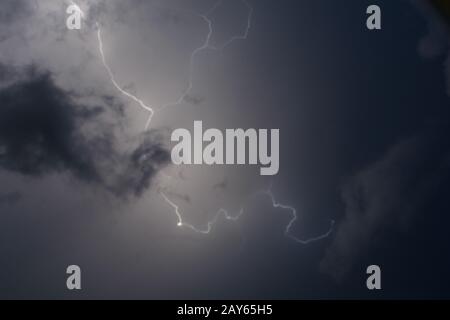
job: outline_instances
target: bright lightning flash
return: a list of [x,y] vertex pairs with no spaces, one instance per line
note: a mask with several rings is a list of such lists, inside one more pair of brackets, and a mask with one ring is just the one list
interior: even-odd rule
[[241,0],[244,4],[248,10],[246,29],[242,35],[237,35],[232,37],[220,47],[211,44],[211,40],[213,32],[213,23],[209,16],[222,4],[222,0],[220,0],[205,14],[198,15],[199,17],[205,21],[208,27],[208,31],[205,39],[202,45],[194,50],[191,54],[190,58],[189,71],[188,84],[186,89],[176,101],[176,102],[166,105],[161,108],[162,109],[169,107],[177,106],[183,103],[188,96],[192,90],[193,86],[193,76],[196,56],[200,54],[203,51],[207,50],[222,51],[229,46],[234,42],[238,40],[246,40],[248,36],[251,26],[252,21],[253,9],[246,0]]
[[263,193],[267,195],[270,199],[274,208],[279,208],[290,211],[292,216],[291,220],[290,220],[285,229],[285,235],[293,240],[298,243],[306,245],[307,244],[327,238],[333,231],[335,221],[331,219],[330,226],[328,231],[321,235],[311,238],[303,240],[295,236],[290,232],[292,227],[298,219],[297,209],[289,205],[282,204],[277,202],[271,188]]
[[[246,0],[241,0],[248,9],[247,23],[245,31],[240,35],[233,36],[221,46],[215,46],[211,44],[211,40],[213,32],[213,23],[209,16],[222,4],[222,0],[220,0],[205,14],[199,15],[206,23],[208,27],[208,31],[205,40],[200,47],[196,48],[190,55],[189,72],[187,87],[175,102],[161,107],[158,111],[168,107],[180,105],[184,102],[193,89],[193,75],[196,56],[205,50],[222,51],[234,42],[238,40],[246,40],[250,31],[252,22],[253,9]],[[205,229],[198,228],[184,221],[178,205],[168,198],[164,192],[160,191],[159,193],[166,203],[172,207],[177,217],[177,226],[187,228],[197,233],[204,234],[209,234],[214,226],[222,216],[226,220],[237,222],[244,212],[243,207],[236,216],[231,216],[226,209],[220,208],[215,215],[213,219],[208,222]],[[155,113],[154,109],[146,104],[139,98],[123,89],[117,82],[111,68],[108,64],[105,57],[100,25],[96,22],[97,32],[98,44],[102,62],[114,87],[122,94],[135,102],[143,109],[151,113],[144,129],[148,129]],[[328,237],[332,233],[335,221],[331,221],[329,230],[324,234],[311,238],[305,240],[298,238],[291,234],[291,228],[298,219],[297,211],[294,207],[277,202],[271,189],[260,193],[269,197],[274,208],[280,208],[291,212],[292,218],[287,225],[285,229],[285,235],[300,244],[308,244]]]
[[[167,107],[179,105],[185,101],[187,97],[191,92],[193,87],[193,78],[195,59],[198,54],[205,50],[212,50],[221,51],[233,43],[234,41],[247,39],[251,26],[251,22],[253,13],[253,9],[246,0],[241,0],[248,9],[247,24],[245,31],[242,35],[233,36],[225,43],[219,47],[211,45],[211,39],[213,32],[213,23],[209,17],[221,4],[223,0],[219,0],[206,14],[198,15],[208,24],[208,32],[204,43],[193,51],[190,56],[189,70],[188,83],[186,88],[178,99],[173,103],[168,104],[160,108],[160,110],[164,109]],[[103,48],[103,43],[101,35],[101,29],[99,23],[96,23],[97,29],[97,35],[100,53],[103,64],[108,73],[110,80],[118,91],[122,94],[133,100],[140,105],[140,107],[148,111],[150,114],[145,126],[145,131],[149,128],[155,112],[153,108],[147,105],[140,99],[134,95],[124,90],[117,82],[111,69],[106,60]]]
[[96,23],[97,29],[97,35],[100,53],[103,65],[107,71],[110,79],[115,88],[122,94],[136,102],[143,109],[150,113],[149,118],[146,125],[146,129],[148,128],[153,117],[155,112],[154,112],[153,108],[145,104],[142,100],[138,98],[134,95],[128,92],[121,88],[121,87],[117,82],[111,69],[106,60],[103,47],[103,43],[101,33],[101,29],[99,23]]
[[[293,240],[297,243],[305,245],[327,238],[333,232],[335,221],[331,220],[328,231],[318,236],[306,239],[301,239],[295,236],[291,233],[291,229],[298,219],[297,209],[289,205],[278,203],[270,187],[267,191],[263,191],[256,193],[268,196],[270,198],[273,208],[280,208],[291,212],[292,217],[285,229],[285,236]],[[200,229],[183,221],[183,218],[178,205],[176,204],[166,196],[164,192],[160,191],[161,196],[173,209],[178,219],[177,226],[181,227],[185,227],[197,233],[206,234],[210,233],[214,225],[218,222],[220,217],[222,216],[227,220],[237,222],[245,212],[243,206],[237,216],[231,216],[226,209],[222,208],[218,210],[213,219],[208,222],[206,229]]]
[[194,226],[183,221],[182,215],[179,210],[179,206],[172,201],[161,191],[160,194],[165,201],[173,208],[178,219],[177,226],[180,227],[185,227],[192,230],[197,233],[205,234],[209,234],[213,227],[222,215],[226,220],[233,221],[237,221],[241,217],[244,211],[242,207],[240,211],[236,216],[231,216],[226,210],[222,208],[218,210],[213,219],[208,222],[206,229],[200,229]]

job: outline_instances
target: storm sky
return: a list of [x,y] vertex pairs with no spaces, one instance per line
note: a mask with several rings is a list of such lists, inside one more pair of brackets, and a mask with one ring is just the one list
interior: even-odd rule
[[[426,0],[376,0],[382,11],[382,31],[369,31],[366,27],[366,9],[374,1],[292,0],[230,0],[74,1],[84,13],[81,30],[66,29],[66,9],[72,1],[42,0],[3,0],[0,7],[0,298],[113,298],[176,299],[387,298],[450,298],[450,246],[448,193],[450,185],[449,99],[450,91],[450,39],[447,19]],[[280,128],[280,172],[274,177],[261,177],[255,166],[174,166],[171,161],[170,133],[177,128],[192,129],[194,120],[201,120],[206,128]],[[144,129],[150,113],[116,88],[100,55],[99,30],[106,61],[120,87],[156,111],[149,127]],[[366,267],[372,264],[381,265],[383,290],[376,292],[366,290]],[[83,290],[74,293],[66,289],[66,267],[73,264],[81,266]],[[214,220],[210,233],[203,234],[177,226],[177,214],[161,193],[178,206],[185,222],[204,230]],[[295,208],[298,218],[291,226],[292,210],[276,206],[265,192],[270,188],[276,203]],[[220,207],[233,216],[243,213],[237,221],[214,218]],[[326,238],[306,244],[295,242],[326,234],[334,220],[334,227]],[[203,45],[209,34],[209,48],[193,54]],[[205,18],[205,14],[212,23],[211,35]]]

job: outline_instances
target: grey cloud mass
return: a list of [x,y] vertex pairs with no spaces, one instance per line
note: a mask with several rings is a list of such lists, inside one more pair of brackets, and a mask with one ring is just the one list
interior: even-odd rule
[[[153,177],[169,160],[168,153],[159,142],[155,141],[152,133],[144,134],[144,141],[129,153],[123,153],[117,150],[114,135],[109,128],[98,117],[104,112],[104,107],[99,106],[89,107],[77,103],[72,94],[58,87],[54,82],[51,73],[41,72],[31,66],[26,72],[27,78],[0,89],[0,166],[5,170],[16,172],[25,175],[38,177],[46,174],[68,172],[78,179],[102,186],[119,195],[133,194],[139,195],[149,187]],[[88,123],[92,123],[97,128],[95,135],[89,130],[82,130]]]
[[426,133],[400,142],[389,149],[381,159],[360,172],[346,183],[342,190],[342,199],[345,206],[345,216],[340,222],[333,240],[321,264],[322,270],[331,275],[337,280],[342,280],[351,270],[363,253],[373,245],[382,240],[384,234],[395,231],[405,231],[416,215],[424,210],[424,206],[429,203],[435,193],[443,187],[450,177],[450,146],[448,124],[438,130]]

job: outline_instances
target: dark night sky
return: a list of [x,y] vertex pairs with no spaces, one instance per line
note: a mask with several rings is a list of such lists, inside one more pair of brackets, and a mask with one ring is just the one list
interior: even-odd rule
[[[176,74],[189,63],[189,53],[200,43],[205,29],[191,12],[205,12],[215,1],[99,1],[89,7],[79,4],[89,14],[85,28],[79,33],[65,30],[65,5],[57,1],[39,6],[30,0],[5,1],[0,7],[0,90],[0,298],[255,298],[450,298],[450,223],[448,195],[450,184],[449,33],[446,25],[425,1],[391,0],[316,0],[250,1],[254,17],[248,37],[220,53],[206,53],[199,58],[192,102],[157,114],[153,130],[143,133],[140,126],[145,115],[113,88],[98,56],[95,22],[98,18],[103,26],[110,62],[126,87],[153,105],[163,105],[178,93],[187,74]],[[280,172],[272,181],[278,202],[296,207],[301,219],[291,230],[297,237],[313,237],[327,229],[331,218],[337,223],[330,237],[304,246],[283,235],[290,213],[273,207],[264,195],[245,203],[245,213],[236,224],[220,221],[208,236],[177,229],[173,210],[157,196],[165,181],[160,175],[171,168],[167,130],[179,126],[191,126],[193,120],[203,120],[208,126],[220,128],[255,127],[280,129]],[[217,183],[210,174],[215,168],[186,169],[172,193],[195,223],[205,224],[212,208],[221,207],[200,186]],[[246,11],[240,0],[228,1],[216,11],[214,41],[221,42],[245,28]],[[261,186],[254,170],[245,168],[245,176],[227,169],[224,174],[231,185],[223,188],[234,210],[242,199],[232,191]],[[83,269],[83,291],[70,293],[65,287],[65,267],[76,263]],[[366,266],[377,263],[382,269],[382,291],[366,290]],[[382,31],[366,30],[366,7],[375,3],[382,8]]]

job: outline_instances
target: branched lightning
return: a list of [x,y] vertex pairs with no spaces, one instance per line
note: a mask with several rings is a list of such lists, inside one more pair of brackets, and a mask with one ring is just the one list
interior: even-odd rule
[[[213,23],[209,16],[222,4],[222,0],[218,0],[215,4],[209,11],[204,14],[199,14],[199,17],[206,23],[208,30],[204,42],[198,47],[192,51],[189,61],[187,86],[175,102],[162,106],[158,111],[166,108],[180,105],[184,102],[191,92],[193,88],[193,81],[196,57],[202,52],[207,50],[222,51],[236,41],[247,39],[252,25],[253,8],[250,5],[247,0],[241,0],[248,10],[246,28],[242,34],[233,36],[227,41],[219,46],[211,44],[211,40],[213,32]],[[173,209],[177,219],[177,226],[181,228],[186,228],[200,234],[210,234],[215,224],[222,218],[226,220],[235,222],[239,220],[244,213],[244,207],[235,215],[230,215],[226,209],[220,208],[211,220],[207,222],[206,228],[202,229],[195,226],[184,221],[178,205],[168,198],[164,192],[160,190],[159,194],[166,203]],[[335,221],[331,220],[330,227],[327,232],[318,236],[307,239],[301,239],[291,234],[291,229],[298,219],[297,209],[292,206],[278,203],[270,187],[268,190],[257,193],[262,194],[270,198],[273,208],[279,208],[291,212],[292,217],[286,226],[284,234],[289,238],[300,244],[307,244],[327,238],[333,231]],[[150,114],[145,126],[146,131],[148,129],[156,111],[151,107],[147,105],[139,98],[123,89],[117,82],[111,68],[108,64],[105,57],[100,25],[96,22],[98,43],[102,62],[114,87],[122,94],[137,103],[143,109],[149,112]]]
[[[292,217],[286,226],[284,234],[287,237],[300,244],[306,245],[326,238],[333,232],[335,221],[331,220],[329,229],[324,233],[315,237],[305,239],[301,239],[295,236],[291,233],[291,229],[298,219],[297,209],[292,206],[278,203],[270,187],[268,190],[255,193],[258,194],[262,194],[267,196],[270,198],[273,208],[280,208],[291,212]],[[209,234],[214,226],[222,216],[227,220],[237,222],[244,213],[244,207],[242,207],[239,213],[234,216],[230,215],[226,209],[220,208],[212,219],[207,224],[207,229],[200,229],[188,223],[184,222],[179,206],[171,200],[160,190],[160,194],[166,203],[167,203],[173,208],[178,220],[177,226],[181,227],[185,227],[197,233],[205,234]]]
[[327,232],[318,236],[312,238],[306,239],[301,239],[295,236],[291,232],[292,227],[298,219],[297,209],[289,205],[282,204],[277,202],[277,201],[270,187],[268,190],[263,192],[263,194],[266,194],[270,199],[274,208],[280,208],[291,212],[292,217],[285,229],[285,235],[290,238],[296,242],[304,245],[327,238],[333,231],[335,221],[331,220],[329,228]]
[[189,70],[188,83],[186,88],[175,102],[166,105],[161,108],[162,109],[169,107],[177,106],[183,103],[192,90],[193,86],[193,76],[196,56],[203,51],[207,50],[222,51],[234,42],[238,40],[246,40],[248,36],[251,26],[252,21],[253,9],[246,0],[240,0],[244,3],[248,10],[246,29],[242,35],[237,35],[232,37],[220,47],[211,44],[211,40],[213,32],[213,23],[209,16],[222,4],[222,0],[219,0],[206,14],[200,14],[199,17],[204,20],[207,25],[208,29],[205,39],[201,46],[197,48],[191,53],[190,57]]
[[100,53],[103,65],[107,71],[110,79],[115,88],[122,94],[139,104],[139,106],[150,113],[150,115],[146,125],[146,130],[148,127],[153,117],[155,112],[154,112],[153,108],[147,105],[141,100],[132,94],[128,92],[121,88],[121,87],[117,82],[111,69],[106,60],[103,47],[103,43],[101,33],[101,29],[99,23],[96,23],[97,29],[97,35]]
[[212,220],[207,223],[206,229],[200,229],[190,224],[183,221],[183,218],[180,212],[179,206],[172,201],[166,196],[164,192],[160,191],[160,194],[165,201],[173,208],[176,215],[178,219],[177,226],[182,227],[188,228],[197,233],[206,234],[210,233],[214,225],[218,222],[220,217],[224,217],[227,220],[232,221],[236,221],[244,214],[244,210],[242,207],[237,215],[233,216],[229,214],[227,210],[220,208],[216,213]]
[[[248,37],[251,27],[253,13],[253,9],[247,1],[248,0],[242,0],[242,1],[248,10],[248,12],[246,28],[243,34],[239,35],[236,35],[232,37],[220,47],[210,46],[209,47],[215,50],[219,50],[221,51],[223,50],[230,45],[235,41],[240,40],[246,40]],[[217,8],[213,8],[213,12],[215,9]],[[221,3],[222,1],[218,2]],[[211,14],[212,12],[208,13]]]
[[[188,83],[186,88],[174,103],[167,104],[160,108],[159,110],[165,109],[167,107],[176,106],[183,103],[192,90],[193,86],[193,78],[196,56],[204,50],[212,50],[221,51],[223,50],[237,40],[243,40],[247,39],[251,26],[253,11],[253,9],[246,0],[241,0],[247,8],[248,12],[246,28],[243,34],[234,36],[232,37],[220,47],[211,45],[211,39],[213,32],[213,23],[209,16],[222,4],[222,0],[220,0],[205,14],[200,14],[199,17],[205,21],[208,27],[208,31],[205,39],[201,46],[192,51],[189,62]],[[103,48],[103,44],[101,34],[101,29],[99,23],[96,23],[97,29],[97,34],[99,49],[103,65],[107,71],[111,81],[117,90],[124,95],[133,100],[140,105],[140,107],[148,111],[150,114],[145,126],[146,131],[149,127],[156,111],[153,108],[147,105],[141,100],[134,95],[124,90],[117,82],[111,69],[106,60]]]

